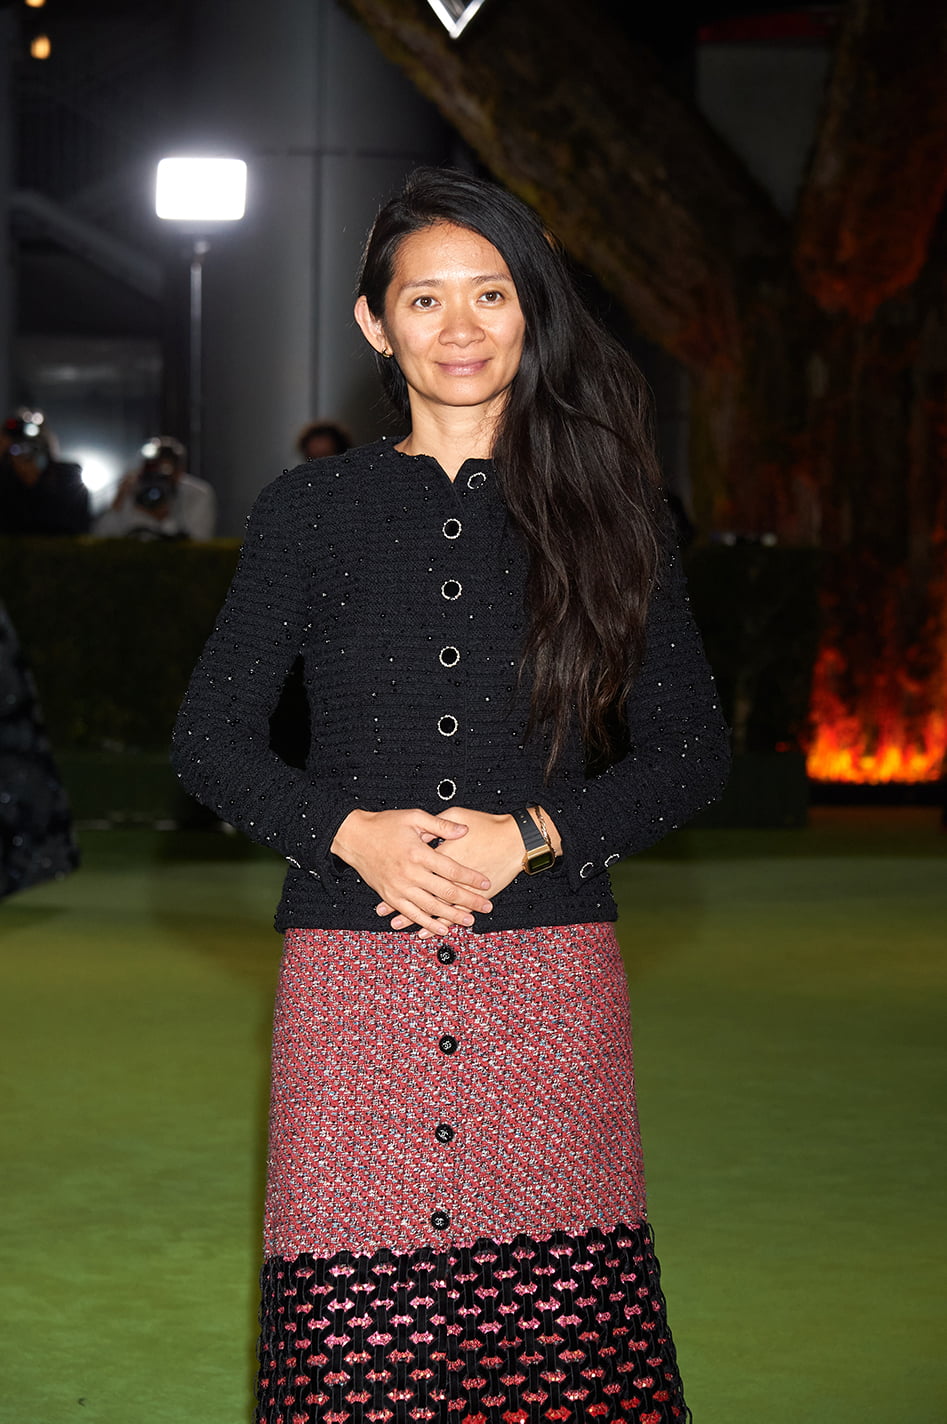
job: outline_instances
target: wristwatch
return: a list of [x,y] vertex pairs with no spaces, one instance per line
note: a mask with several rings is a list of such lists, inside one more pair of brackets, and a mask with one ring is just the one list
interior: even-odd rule
[[549,869],[554,865],[556,857],[552,847],[542,834],[526,808],[512,812],[522,835],[525,851],[523,862],[523,870],[530,875]]

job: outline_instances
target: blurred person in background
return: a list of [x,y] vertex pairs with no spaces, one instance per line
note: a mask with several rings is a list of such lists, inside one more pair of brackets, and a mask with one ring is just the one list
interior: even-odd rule
[[143,447],[141,464],[122,479],[112,504],[97,520],[93,532],[99,537],[130,537],[148,540],[169,539],[209,540],[214,536],[216,519],[216,496],[210,484],[186,471],[186,450],[180,442],[168,435],[151,438]]
[[41,882],[63,876],[78,865],[78,853],[72,833],[70,807],[53,759],[38,702],[34,681],[5,608],[0,602],[0,899]]
[[307,423],[300,432],[296,442],[296,448],[302,460],[313,460],[329,456],[343,454],[352,446],[352,437],[343,425],[332,421],[317,421]]
[[46,427],[42,412],[21,409],[7,418],[0,427],[0,534],[35,536],[84,534],[90,525],[89,495],[81,479],[81,468],[77,463],[59,460],[55,439]]
[[[289,671],[278,702],[270,717],[270,746],[287,764],[304,769],[310,740],[311,712],[304,682],[303,658],[297,657]],[[300,459],[306,462],[343,454],[351,448],[353,443],[350,432],[340,423],[329,420],[309,421],[298,434],[295,447]]]

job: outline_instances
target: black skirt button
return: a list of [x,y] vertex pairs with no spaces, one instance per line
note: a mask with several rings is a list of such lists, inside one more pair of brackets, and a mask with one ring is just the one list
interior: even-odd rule
[[454,1053],[458,1046],[458,1042],[456,1038],[450,1035],[443,1035],[439,1040],[439,1048],[445,1054],[449,1055]]
[[439,1124],[435,1129],[434,1134],[438,1142],[446,1144],[453,1140],[455,1133],[452,1126],[445,1124]]
[[431,1225],[438,1230],[446,1230],[450,1225],[450,1218],[448,1214],[441,1210],[437,1210],[432,1213],[430,1219]]
[[437,951],[437,957],[439,962],[444,965],[452,964],[456,958],[456,953],[449,945],[441,945]]

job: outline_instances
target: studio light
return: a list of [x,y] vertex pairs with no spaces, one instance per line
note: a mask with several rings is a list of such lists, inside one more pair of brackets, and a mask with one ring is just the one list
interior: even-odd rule
[[429,0],[430,6],[451,37],[455,39],[459,36],[483,4],[485,0]]
[[121,472],[115,459],[94,450],[75,451],[75,459],[80,464],[82,482],[91,493],[98,493],[116,484]]
[[157,216],[162,219],[192,223],[237,221],[244,216],[246,200],[247,164],[241,159],[213,157],[167,157],[158,162],[155,207]]

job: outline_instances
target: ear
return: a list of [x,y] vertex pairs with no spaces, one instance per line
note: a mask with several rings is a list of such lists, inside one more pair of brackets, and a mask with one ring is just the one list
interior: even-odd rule
[[388,349],[388,343],[383,324],[371,312],[365,296],[361,295],[356,302],[354,310],[354,317],[364,337],[377,353],[381,354]]

